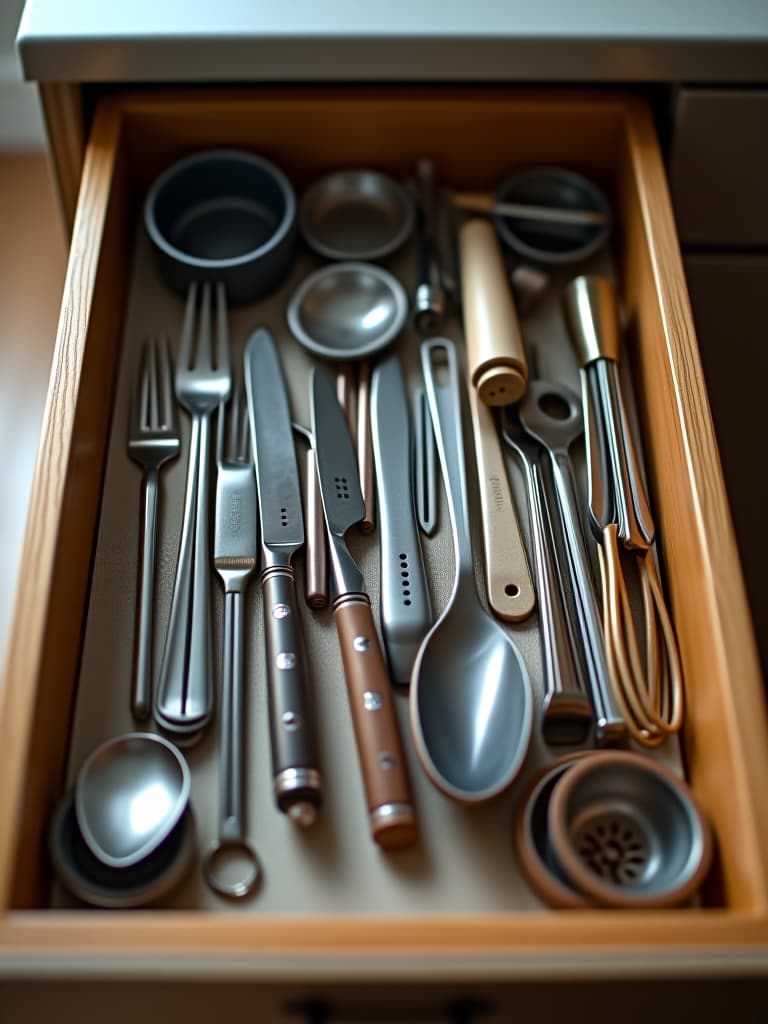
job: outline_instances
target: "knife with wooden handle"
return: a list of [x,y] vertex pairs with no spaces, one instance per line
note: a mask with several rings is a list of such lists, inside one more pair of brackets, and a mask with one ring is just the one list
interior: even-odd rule
[[401,848],[413,844],[417,837],[416,818],[391,684],[375,626],[361,571],[349,552],[345,539],[346,532],[363,518],[365,511],[355,455],[348,429],[331,380],[324,370],[316,367],[312,373],[310,393],[312,425],[324,514],[328,533],[331,570],[335,593],[333,611],[339,637],[350,706],[373,838],[383,848]]

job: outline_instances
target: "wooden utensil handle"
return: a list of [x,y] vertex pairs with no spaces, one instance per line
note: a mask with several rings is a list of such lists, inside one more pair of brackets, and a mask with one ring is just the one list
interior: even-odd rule
[[459,230],[459,241],[462,299],[470,379],[482,401],[489,405],[505,405],[518,401],[524,393],[527,379],[527,366],[521,330],[506,275],[501,249],[492,224],[484,219],[470,219]]
[[517,510],[512,496],[498,434],[491,410],[482,403],[476,391],[469,384],[468,388],[481,503],[484,562],[488,600],[494,614],[506,621],[521,621],[531,614],[535,605],[534,587],[519,525]]
[[363,595],[343,595],[334,603],[334,615],[338,632],[355,735],[374,840],[384,848],[401,848],[415,843],[417,833],[414,807],[389,676],[374,624],[369,600]]

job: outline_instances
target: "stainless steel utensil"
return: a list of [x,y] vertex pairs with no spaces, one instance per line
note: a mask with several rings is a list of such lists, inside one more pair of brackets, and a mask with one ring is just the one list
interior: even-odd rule
[[196,845],[196,831],[191,805],[187,806],[179,821],[163,842],[137,864],[120,868],[110,867],[97,858],[85,842],[79,828],[74,807],[74,794],[70,791],[59,802],[51,819],[48,834],[48,851],[55,874],[66,890],[79,900],[94,906],[109,909],[124,909],[156,904],[169,895],[186,877],[194,860]]
[[220,406],[217,420],[216,473],[213,562],[224,588],[223,642],[220,725],[219,776],[220,791],[218,836],[206,853],[203,863],[204,877],[214,892],[231,898],[243,898],[252,892],[261,874],[260,862],[254,849],[245,837],[243,788],[244,670],[244,602],[247,585],[257,565],[257,510],[256,487],[251,459],[244,391],[240,383],[233,391],[229,402]]
[[189,290],[177,361],[175,382],[177,398],[190,414],[192,423],[182,532],[168,627],[155,702],[155,718],[162,728],[191,742],[198,737],[213,713],[213,685],[209,583],[209,511],[210,422],[213,411],[229,396],[231,381],[226,299],[223,284],[216,285],[216,321],[212,339],[211,285],[202,285],[199,319],[196,313],[198,286],[192,283]]
[[293,421],[293,429],[306,443],[304,517],[306,535],[305,542],[304,587],[305,601],[313,610],[320,610],[328,604],[327,558],[327,548],[314,445],[314,439],[310,430]]
[[555,785],[547,812],[549,849],[552,857],[574,886],[599,905],[631,909],[672,907],[687,902],[701,884],[711,865],[713,845],[710,827],[689,787],[674,772],[642,755],[625,751],[595,752],[570,768]]
[[374,260],[387,255],[403,245],[413,231],[414,215],[413,204],[407,190],[391,177],[372,169],[353,168],[336,171],[314,182],[303,195],[300,204],[299,226],[307,243],[325,258],[347,260]]
[[584,432],[579,397],[563,386],[551,381],[532,381],[519,408],[520,419],[526,431],[544,447],[549,456],[555,493],[558,526],[565,547],[565,566],[572,600],[565,606],[570,616],[572,635],[580,637],[579,647],[588,688],[595,714],[595,740],[600,745],[610,745],[625,742],[627,727],[620,710],[616,705],[603,638],[600,612],[591,576],[591,570],[581,523],[575,478],[570,456],[570,446]]
[[111,868],[122,869],[138,864],[162,844],[177,825],[188,804],[191,780],[187,762],[175,746],[163,738],[149,733],[130,733],[107,740],[91,753],[78,772],[74,800],[77,822],[84,841],[101,863]]
[[140,549],[131,698],[131,708],[134,718],[142,722],[150,716],[152,704],[152,668],[154,576],[160,468],[179,454],[181,442],[175,397],[173,391],[171,366],[168,338],[151,337],[145,342],[139,376],[133,398],[128,439],[128,455],[143,468],[140,526]]
[[339,636],[349,699],[373,838],[384,848],[410,846],[416,839],[416,819],[391,686],[361,574],[346,545],[345,534],[364,514],[355,457],[344,416],[337,399],[332,381],[322,369],[314,368],[311,381],[311,414],[324,512],[328,533],[333,582],[335,587],[334,616]]
[[519,526],[518,517],[507,476],[499,438],[492,412],[480,399],[475,389],[471,385],[468,390],[480,498],[486,590],[489,604],[495,615],[506,621],[522,621],[531,614],[536,604],[536,595]]
[[391,343],[400,332],[407,316],[407,297],[402,285],[392,274],[373,264],[361,262],[346,262],[324,266],[308,276],[299,286],[289,300],[287,311],[288,325],[296,340],[315,355],[331,360],[358,360],[371,356]]
[[246,388],[257,480],[263,556],[262,581],[273,786],[277,807],[299,825],[310,826],[314,821],[323,796],[315,733],[315,717],[310,696],[307,663],[297,601],[293,557],[305,542],[300,486],[288,399],[274,338],[262,327],[249,336],[244,359]]
[[[635,740],[646,746],[656,746],[681,727],[683,715],[682,677],[674,630],[664,597],[652,548],[655,529],[622,393],[618,368],[620,342],[617,301],[613,283],[603,277],[579,277],[569,284],[564,294],[565,310],[572,337],[581,365],[582,397],[587,425],[590,523],[600,545],[604,627],[608,655],[627,722]],[[643,663],[618,545],[635,553],[643,598],[645,659]]]
[[363,518],[358,525],[361,531],[368,534],[373,533],[376,527],[376,500],[375,473],[372,440],[371,411],[371,382],[373,367],[371,359],[363,359],[357,365],[357,389],[356,393],[357,421],[354,435],[356,443],[358,468],[365,510]]
[[443,287],[441,270],[437,255],[437,201],[435,189],[435,172],[433,160],[425,158],[418,160],[415,169],[416,177],[415,183],[417,198],[420,263],[419,279],[414,295],[412,318],[416,330],[423,335],[434,333],[445,313],[446,307],[446,295]]
[[412,418],[414,437],[414,484],[417,520],[422,533],[428,537],[433,535],[437,527],[438,508],[436,474],[436,450],[432,422],[423,388],[417,388],[413,397],[413,414]]
[[433,422],[453,533],[455,565],[455,581],[450,600],[422,644],[413,669],[410,696],[411,728],[419,759],[433,784],[451,798],[469,804],[484,802],[501,793],[517,775],[528,749],[533,717],[533,696],[528,674],[517,647],[505,630],[482,608],[476,589],[468,510],[459,373],[454,343],[444,339],[433,339],[421,345],[421,360],[425,389]]
[[566,613],[563,585],[566,575],[560,568],[549,512],[547,495],[539,463],[542,447],[522,428],[516,407],[508,406],[502,412],[502,435],[509,448],[516,456],[524,476],[534,557],[539,624],[543,661],[544,691],[542,730],[545,740],[551,744],[578,744],[586,740],[592,727],[594,718],[591,704],[583,688],[576,661],[571,650],[571,638]]
[[380,528],[380,620],[383,640],[392,679],[400,683],[408,683],[417,650],[432,621],[429,593],[416,520],[413,490],[413,440],[411,435],[408,401],[399,358],[393,352],[378,363],[373,372],[371,391],[371,414]]

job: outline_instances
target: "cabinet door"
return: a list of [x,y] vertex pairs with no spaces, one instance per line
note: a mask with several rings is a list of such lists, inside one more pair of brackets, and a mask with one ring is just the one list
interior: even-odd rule
[[683,245],[700,245],[744,247],[768,245],[768,203],[765,186],[768,174],[768,90],[708,90],[682,89],[678,94],[675,113],[675,136],[670,155],[670,181],[680,239]]
[[764,496],[766,492],[764,477],[766,428],[764,414],[768,376],[768,348],[765,337],[765,297],[768,292],[768,256],[709,254],[690,254],[684,259],[701,353],[731,507],[765,675],[768,667],[768,600],[765,593],[765,581],[768,570],[768,548],[762,535],[765,521]]

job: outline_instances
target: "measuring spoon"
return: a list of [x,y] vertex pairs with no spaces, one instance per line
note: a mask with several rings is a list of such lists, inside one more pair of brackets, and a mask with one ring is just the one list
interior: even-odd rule
[[125,869],[142,861],[161,845],[177,825],[188,806],[191,778],[187,762],[175,746],[164,738],[150,733],[130,733],[108,739],[91,753],[79,771],[74,792],[74,803],[78,826],[86,844],[101,863],[111,868]]
[[455,561],[455,581],[449,602],[425,639],[417,655],[411,679],[410,714],[415,746],[424,770],[435,786],[448,796],[467,805],[487,801],[502,792],[514,779],[527,752],[532,726],[532,690],[527,671],[514,641],[481,605],[476,588],[468,509],[459,374],[454,343],[437,337],[422,344],[420,352],[426,394],[434,429],[452,529]]
[[527,432],[544,446],[550,457],[558,518],[565,549],[565,561],[574,602],[573,606],[566,602],[567,614],[572,614],[574,631],[580,638],[586,677],[595,714],[595,739],[599,746],[615,745],[626,741],[627,726],[615,702],[606,656],[599,606],[590,574],[589,560],[581,524],[575,479],[570,454],[570,446],[584,432],[580,398],[569,389],[554,382],[540,380],[531,382],[519,407],[520,420]]

